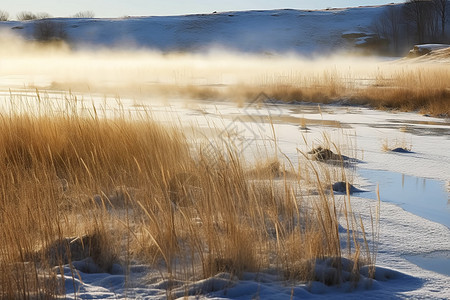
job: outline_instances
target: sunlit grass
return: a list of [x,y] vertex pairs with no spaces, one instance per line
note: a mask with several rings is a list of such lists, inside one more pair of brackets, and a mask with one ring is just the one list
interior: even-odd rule
[[[272,160],[250,168],[231,144],[223,143],[206,153],[203,145],[192,145],[176,127],[156,123],[147,112],[129,119],[124,112],[115,117],[105,118],[95,113],[59,112],[41,101],[41,109],[24,104],[19,113],[14,107],[0,118],[0,165],[3,171],[0,176],[0,298],[17,298],[52,297],[65,293],[59,273],[61,266],[90,256],[102,272],[111,272],[116,264],[127,266],[133,261],[144,262],[159,270],[162,278],[192,281],[224,272],[241,277],[246,272],[262,272],[274,269],[281,278],[304,281],[317,280],[330,284],[357,280],[360,266],[374,263],[376,253],[372,251],[365,237],[367,229],[352,213],[350,198],[339,204],[330,191],[330,183],[336,176],[326,167],[318,167],[318,163],[304,159],[300,169]],[[339,272],[337,276],[325,277],[317,275],[314,268],[317,260],[330,259]],[[348,231],[343,235],[339,230],[339,221],[346,218]],[[355,264],[351,269],[340,264],[345,256]],[[348,242],[343,246],[341,241],[346,235]]]

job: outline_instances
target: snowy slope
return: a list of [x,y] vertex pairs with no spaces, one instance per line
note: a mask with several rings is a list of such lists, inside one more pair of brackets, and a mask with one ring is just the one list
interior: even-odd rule
[[[249,52],[270,52],[325,53],[352,46],[342,35],[350,33],[368,33],[370,24],[383,10],[384,6],[378,7],[365,7],[309,11],[295,10],[251,11],[217,13],[202,15],[194,15],[159,17],[139,17],[112,19],[53,19],[53,21],[63,23],[70,42],[77,47],[84,45],[129,48],[134,46],[163,50],[196,51],[211,47],[223,48]],[[27,22],[0,22],[0,28],[32,39],[34,21]]]

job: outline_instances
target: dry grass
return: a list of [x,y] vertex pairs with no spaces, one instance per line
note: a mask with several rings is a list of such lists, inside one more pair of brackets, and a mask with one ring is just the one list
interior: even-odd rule
[[[351,212],[349,199],[343,208],[328,190],[330,175],[322,174],[326,169],[317,170],[312,162],[305,165],[313,175],[308,181],[315,183],[316,195],[302,195],[299,188],[306,180],[298,172],[288,180],[285,172],[280,172],[280,165],[257,168],[257,179],[243,167],[243,162],[233,148],[225,144],[213,153],[203,154],[201,149],[192,150],[183,135],[175,129],[158,125],[146,114],[134,119],[123,117],[104,119],[93,113],[89,117],[74,112],[58,114],[48,107],[39,112],[24,111],[1,115],[0,124],[0,163],[3,171],[0,176],[0,298],[51,298],[64,293],[62,282],[55,267],[90,256],[103,271],[109,271],[114,263],[128,264],[131,258],[147,262],[160,270],[162,277],[190,280],[209,277],[220,272],[227,272],[239,276],[246,272],[274,269],[287,279],[304,280],[321,280],[328,284],[335,284],[347,280],[357,280],[358,267],[352,268],[353,279],[340,276],[318,277],[313,268],[317,260],[330,258],[338,270],[342,269],[342,259],[344,254],[358,265],[374,263],[375,253],[370,251],[363,226]],[[347,251],[341,249],[341,236],[338,229],[340,219],[344,215],[349,225]],[[273,180],[275,171],[281,180]]]
[[[141,96],[149,94],[166,97],[184,97],[188,99],[229,100],[241,103],[254,100],[263,92],[272,99],[286,102],[299,101],[318,103],[337,103],[365,105],[378,109],[408,111],[414,111],[435,116],[450,116],[450,72],[447,63],[439,64],[416,64],[406,65],[397,63],[373,65],[369,64],[367,73],[360,71],[354,74],[351,68],[355,66],[349,65],[347,70],[343,67],[337,70],[331,70],[321,65],[316,66],[312,61],[310,66],[300,66],[306,68],[310,67],[314,70],[295,71],[286,75],[274,73],[270,73],[254,74],[255,78],[240,78],[230,84],[197,84],[189,77],[174,83],[169,82],[152,85],[141,85],[131,88],[127,85],[123,86],[117,86],[109,92],[129,95],[131,91],[139,90]],[[55,84],[53,88],[75,88],[83,84]],[[105,87],[101,85],[89,84],[89,92],[96,90],[105,91]],[[317,68],[323,72],[313,71]],[[132,96],[139,96],[132,92]]]
[[398,70],[386,74],[380,73],[374,86],[371,86],[358,92],[355,98],[365,100],[371,105],[377,108],[398,109],[409,111],[417,111],[434,115],[450,116],[450,73],[448,70],[448,65],[444,63],[442,67],[435,65],[415,65],[403,67],[397,66]]
[[[129,192],[123,193],[119,187],[145,187],[150,195],[155,189],[162,195],[165,179],[182,170],[188,150],[183,141],[182,135],[169,128],[164,128],[148,120],[126,121],[122,119],[111,120],[76,116],[40,115],[30,113],[18,114],[13,112],[0,118],[0,163],[3,170],[0,180],[1,200],[0,218],[1,222],[0,286],[1,298],[22,298],[29,293],[41,293],[41,287],[46,288],[47,276],[54,277],[53,266],[68,263],[75,254],[65,250],[65,246],[54,246],[56,241],[62,241],[69,237],[95,236],[95,246],[88,256],[92,256],[100,266],[107,270],[121,252],[120,245],[114,237],[118,235],[120,242],[122,229],[113,214],[108,213],[106,207],[131,208],[137,203],[128,203]],[[36,270],[43,270],[45,276],[23,270],[17,279],[9,276],[10,272],[5,271],[13,265],[22,265],[28,269],[30,264],[36,264]],[[53,295],[59,293],[61,286],[53,285],[53,290],[45,291]]]
[[[435,65],[413,65],[405,70],[403,66],[394,64],[387,67],[388,71],[374,71],[374,73],[353,75],[342,71],[320,74],[301,75],[295,74],[287,77],[275,75],[268,75],[270,79],[264,77],[261,81],[244,79],[238,83],[215,86],[215,84],[198,85],[189,83],[175,84],[166,83],[132,88],[127,86],[110,88],[108,92],[134,96],[153,95],[167,97],[183,97],[189,99],[221,100],[225,99],[242,103],[256,99],[263,92],[274,100],[290,102],[336,103],[366,105],[376,109],[408,111],[414,111],[435,116],[450,116],[450,74],[447,63],[440,67]],[[83,84],[77,83],[62,84],[54,83],[53,88],[60,89],[76,88],[75,90],[92,92],[93,90],[105,91],[105,87],[92,85],[87,89],[82,88]],[[129,93],[138,90],[140,94]]]
[[[367,105],[377,109],[382,109],[408,111],[415,111],[436,116],[450,116],[450,73],[448,65],[444,63],[441,67],[436,64],[414,64],[407,66],[399,64],[383,65],[377,70],[372,73],[354,75],[343,70],[318,74],[311,74],[309,78],[304,75],[293,75],[287,79],[280,80],[276,77],[256,85],[241,84],[228,90],[217,91],[215,96],[211,88],[207,88],[209,97],[254,100],[262,90],[270,97],[274,99],[288,102],[295,101],[302,101],[320,103],[332,103],[336,102],[348,104]],[[206,93],[205,90],[200,91],[197,86],[195,92]]]

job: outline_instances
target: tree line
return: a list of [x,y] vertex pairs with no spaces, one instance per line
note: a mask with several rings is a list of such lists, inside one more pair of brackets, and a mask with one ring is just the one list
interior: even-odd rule
[[447,24],[450,18],[450,1],[446,0],[409,0],[402,4],[389,5],[374,22],[372,25],[372,29],[378,38],[387,40],[389,43],[390,51],[395,54],[401,54],[415,44],[434,43],[445,43],[450,44]]
[[[49,14],[44,12],[42,13],[34,13],[27,11],[22,11],[17,14],[16,17],[17,20],[21,21],[38,20],[51,18],[53,17]],[[74,18],[94,18],[96,14],[92,11],[81,11],[71,16]],[[10,17],[8,12],[3,10],[0,10],[0,21],[9,21]]]

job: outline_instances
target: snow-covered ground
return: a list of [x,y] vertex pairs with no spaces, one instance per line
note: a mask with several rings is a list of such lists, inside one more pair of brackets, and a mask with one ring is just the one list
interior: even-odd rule
[[[214,13],[201,15],[193,15],[162,17],[138,17],[111,19],[54,19],[54,21],[62,23],[69,41],[75,48],[92,47],[117,47],[126,49],[138,47],[142,47],[166,51],[198,51],[207,50],[211,47],[248,52],[293,52],[311,55],[315,53],[328,53],[354,47],[352,41],[342,37],[343,34],[356,33],[371,33],[369,28],[373,21],[382,11],[384,7],[362,7],[346,9],[337,9],[310,11],[294,10],[255,11]],[[0,22],[0,29],[32,39],[34,22],[25,22],[12,21],[8,22]]]

